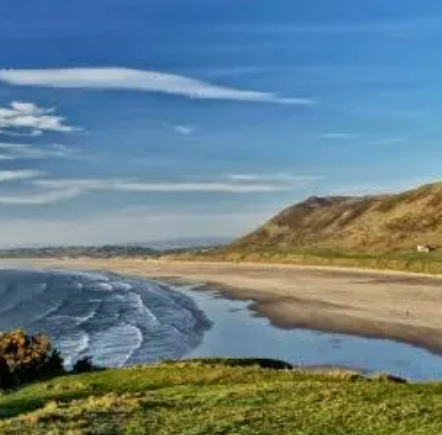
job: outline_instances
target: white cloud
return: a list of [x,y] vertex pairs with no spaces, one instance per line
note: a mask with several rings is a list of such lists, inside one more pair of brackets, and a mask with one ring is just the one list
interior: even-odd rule
[[351,133],[325,133],[320,135],[321,140],[322,139],[331,140],[344,140],[355,139],[359,137],[359,135]]
[[263,193],[283,191],[289,190],[288,186],[280,186],[269,184],[240,184],[217,182],[205,182],[183,183],[142,183],[126,182],[114,185],[115,190],[123,191],[142,192],[195,192],[231,193],[237,194],[246,193]]
[[187,125],[176,125],[175,127],[174,125],[174,130],[178,133],[184,136],[189,136],[193,134],[195,130],[195,128],[191,126]]
[[6,130],[0,130],[0,135],[15,137],[38,137],[43,135],[45,133],[41,130],[39,130],[31,129],[31,130],[23,132],[14,131]]
[[0,204],[19,205],[36,205],[49,204],[70,199],[94,192],[104,192],[137,193],[141,194],[152,193],[175,194],[184,193],[205,193],[238,195],[251,194],[262,194],[293,191],[319,179],[318,177],[297,177],[286,174],[282,174],[258,178],[253,179],[252,175],[244,175],[232,176],[232,179],[226,181],[226,177],[220,178],[221,182],[211,179],[192,181],[160,182],[124,179],[60,179],[42,178],[43,174],[32,171],[14,174],[10,174],[5,172],[4,177],[13,179],[29,179],[28,184],[32,192],[21,193],[17,195],[0,197]]
[[39,108],[35,103],[28,102],[14,101],[11,104],[12,109],[19,113],[31,115],[44,115],[50,113],[52,113],[56,110],[52,108],[48,109]]
[[57,190],[53,191],[49,191],[41,193],[35,192],[24,195],[10,195],[0,196],[0,205],[25,206],[30,206],[47,205],[74,198],[78,196],[82,193],[79,189],[65,189],[59,191]]
[[257,193],[265,193],[285,191],[293,189],[292,185],[277,183],[250,183],[228,182],[201,181],[195,182],[148,182],[128,180],[102,179],[48,179],[46,180],[37,180],[33,183],[41,188],[56,189],[69,189],[73,188],[78,189],[84,192],[93,191],[110,191],[148,193],[228,193],[234,194]]
[[88,68],[9,70],[0,70],[0,81],[13,85],[28,86],[37,86],[59,88],[82,88],[95,89],[134,90],[169,94],[198,99],[227,100],[261,103],[270,103],[300,105],[312,105],[314,101],[307,98],[285,98],[273,93],[259,91],[243,90],[217,85],[184,76],[159,72],[115,67],[109,68]]
[[227,174],[226,178],[233,181],[242,182],[269,182],[290,183],[294,184],[311,183],[316,181],[320,181],[323,177],[315,176],[298,176],[293,174],[282,172],[270,174],[260,173],[247,173]]
[[68,158],[72,158],[77,155],[75,151],[63,145],[56,144],[37,148],[35,146],[28,144],[21,144],[1,143],[0,141],[0,160],[7,161],[27,159],[32,160],[37,160],[55,158],[63,159]]
[[[93,192],[106,192],[104,191],[127,193],[210,193],[241,194],[272,193],[290,191],[305,185],[308,180],[313,181],[313,178],[299,177],[298,179],[257,181],[253,182],[245,180],[218,181],[204,180],[192,182],[151,182],[122,179],[38,179],[32,181],[33,186],[44,190],[44,195],[40,196],[37,203],[62,201]],[[15,200],[15,204],[32,205],[32,201],[20,198]],[[8,198],[9,203],[14,203]]]
[[37,136],[49,131],[54,132],[71,132],[79,129],[64,124],[66,118],[55,115],[55,109],[51,108],[47,109],[39,107],[35,103],[14,101],[7,107],[0,107],[0,134],[4,134],[12,136]]
[[37,178],[43,175],[43,173],[39,171],[31,170],[0,170],[0,182],[6,182],[24,180],[28,180],[32,179]]
[[384,145],[392,145],[405,142],[406,138],[398,136],[385,137],[377,136],[373,136],[369,134],[362,134],[339,132],[334,133],[326,133],[319,135],[319,138],[326,140],[337,140],[335,141],[344,140],[353,140],[357,139],[359,143],[374,143]]

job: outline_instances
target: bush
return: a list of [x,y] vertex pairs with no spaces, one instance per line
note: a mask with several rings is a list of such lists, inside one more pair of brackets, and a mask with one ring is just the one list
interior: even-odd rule
[[5,358],[1,356],[0,357],[0,391],[2,390],[6,390],[14,387],[16,383],[14,375],[12,374],[8,365]]
[[380,382],[384,382],[400,384],[406,384],[407,380],[400,377],[396,376],[386,373],[375,373],[372,377],[372,379]]
[[20,384],[47,377],[57,375],[63,372],[63,361],[58,351],[53,348],[48,337],[44,335],[29,335],[20,329],[6,333],[0,334],[0,355],[5,360],[11,374],[15,377],[16,381]]
[[94,365],[91,357],[90,356],[86,356],[76,361],[72,369],[73,373],[78,374],[91,372],[97,370],[97,369]]

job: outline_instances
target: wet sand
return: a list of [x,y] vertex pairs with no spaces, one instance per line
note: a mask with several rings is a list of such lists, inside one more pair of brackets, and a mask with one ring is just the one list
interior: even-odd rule
[[386,272],[336,268],[282,265],[187,262],[164,260],[147,260],[114,258],[105,260],[81,258],[77,259],[14,260],[4,261],[0,264],[25,264],[43,268],[58,268],[84,270],[105,270],[130,275],[215,285],[225,297],[241,300],[251,300],[253,309],[259,314],[268,318],[276,325],[283,328],[305,328],[331,332],[345,333],[369,337],[393,339],[426,348],[442,355],[442,277],[438,277],[396,272]]

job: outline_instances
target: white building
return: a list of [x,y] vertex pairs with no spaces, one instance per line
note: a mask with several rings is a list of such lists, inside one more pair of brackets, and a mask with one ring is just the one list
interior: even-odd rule
[[429,253],[435,249],[432,246],[423,244],[419,244],[418,246],[417,244],[417,252],[420,253]]

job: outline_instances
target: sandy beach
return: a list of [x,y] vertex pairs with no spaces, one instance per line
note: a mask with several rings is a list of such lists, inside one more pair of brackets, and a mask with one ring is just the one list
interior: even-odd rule
[[3,260],[1,264],[26,264],[41,268],[54,268],[111,271],[127,275],[210,284],[216,287],[225,297],[252,301],[252,308],[258,313],[270,319],[275,325],[285,328],[305,328],[353,334],[369,337],[394,339],[423,347],[442,355],[442,278],[396,272],[386,272],[286,265],[211,263],[113,258],[105,260],[82,258],[78,259],[13,260],[9,261]]

